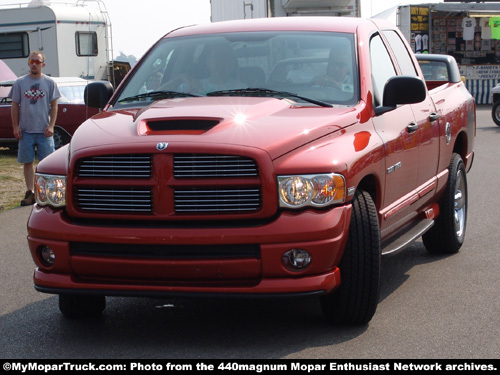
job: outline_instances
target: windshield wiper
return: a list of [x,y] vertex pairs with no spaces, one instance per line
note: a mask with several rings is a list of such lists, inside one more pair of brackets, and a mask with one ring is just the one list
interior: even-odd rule
[[319,106],[326,107],[333,107],[333,105],[329,103],[315,99],[299,95],[294,93],[269,89],[257,88],[248,88],[244,89],[224,90],[210,92],[205,95],[210,96],[240,96],[238,95],[247,96],[265,96],[274,97],[293,98],[302,100]]
[[168,98],[185,97],[198,97],[199,95],[189,93],[173,91],[153,91],[146,93],[140,94],[119,100],[119,103],[130,102],[139,100],[144,99],[151,98],[156,100]]

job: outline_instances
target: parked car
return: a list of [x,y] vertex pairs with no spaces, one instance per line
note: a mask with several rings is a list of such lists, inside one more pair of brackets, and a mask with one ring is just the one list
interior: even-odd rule
[[494,122],[497,126],[500,126],[500,84],[497,84],[496,86],[491,89],[492,105],[492,118]]
[[[6,63],[2,60],[0,60],[0,82],[8,81],[12,81],[16,79],[17,77],[15,74]],[[8,94],[10,90],[10,86],[4,86],[0,85],[0,99],[6,97]]]
[[[109,82],[93,82],[87,86],[87,104],[104,110],[81,126],[69,145],[48,156],[36,167],[36,202],[28,222],[28,244],[35,264],[34,281],[36,290],[59,295],[59,310],[69,318],[102,314],[106,296],[207,296],[236,297],[319,296],[326,319],[336,323],[365,324],[373,317],[379,300],[381,256],[398,253],[420,236],[429,253],[456,254],[464,243],[467,219],[467,174],[474,161],[475,103],[461,79],[455,59],[427,54],[426,61],[437,61],[443,70],[437,86],[428,88],[416,57],[398,28],[386,21],[344,17],[290,17],[220,22],[176,29],[157,42],[133,69],[114,93]],[[162,79],[158,87],[153,78]]]
[[[85,105],[84,98],[84,91],[89,81],[76,77],[53,77],[57,84],[61,93],[61,97],[58,101],[58,114],[54,134],[55,149],[57,149],[69,142],[76,129],[88,118],[99,112],[99,110]],[[6,97],[14,81],[4,81],[0,83],[0,91],[6,96],[0,99],[0,147],[17,148],[17,140],[12,133],[11,110],[11,99]]]

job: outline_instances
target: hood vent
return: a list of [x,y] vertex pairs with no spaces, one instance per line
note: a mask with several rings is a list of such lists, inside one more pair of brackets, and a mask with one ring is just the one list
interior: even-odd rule
[[208,119],[170,119],[166,120],[160,120],[144,121],[139,124],[139,133],[142,135],[165,134],[201,134],[211,129],[219,124],[220,120]]

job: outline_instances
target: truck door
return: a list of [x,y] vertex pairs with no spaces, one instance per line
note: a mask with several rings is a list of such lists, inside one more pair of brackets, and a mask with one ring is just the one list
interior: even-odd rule
[[430,183],[433,178],[437,175],[437,171],[439,160],[439,130],[435,106],[429,95],[425,101],[412,105],[413,112],[418,129],[419,153],[419,165],[417,179],[417,186],[421,187],[426,184]]
[[[419,163],[417,171],[417,187],[421,188],[430,182],[436,176],[439,160],[439,130],[435,104],[428,94],[426,99],[422,102],[411,105],[414,118],[414,124],[407,129],[413,132],[418,138],[418,148],[419,146],[418,159]],[[410,76],[419,77],[414,64],[414,60],[411,58],[410,53],[399,35],[393,30],[383,30],[383,33],[389,43],[399,67],[401,74]]]
[[[383,219],[399,220],[406,214],[405,198],[417,187],[418,153],[418,137],[416,132],[412,131],[415,120],[412,109],[410,105],[401,105],[394,109],[373,118],[375,128],[384,143],[384,148],[386,164],[386,179],[383,205],[382,210]],[[370,40],[370,51],[374,101],[375,106],[382,106],[382,95],[384,86],[388,79],[398,74],[388,51],[379,34]],[[402,202],[402,205],[396,205],[396,202]],[[384,221],[380,224],[384,227]]]

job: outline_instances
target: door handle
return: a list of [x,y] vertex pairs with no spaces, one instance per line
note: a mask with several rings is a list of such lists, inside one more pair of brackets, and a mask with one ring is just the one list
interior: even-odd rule
[[414,122],[411,122],[407,127],[408,133],[410,133],[410,134],[418,130],[418,124]]
[[435,121],[439,119],[439,115],[437,113],[433,112],[429,115],[429,118],[431,122]]

